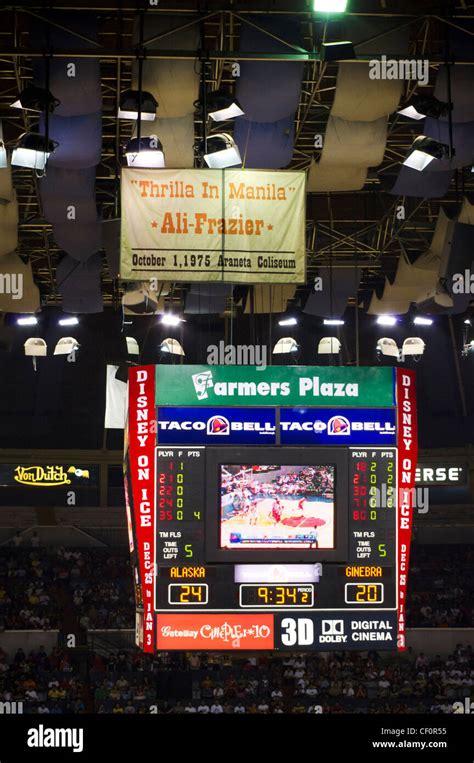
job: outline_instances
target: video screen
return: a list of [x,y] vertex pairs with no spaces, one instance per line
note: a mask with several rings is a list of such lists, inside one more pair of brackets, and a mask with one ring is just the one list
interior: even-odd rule
[[334,497],[335,475],[335,465],[244,465],[220,465],[220,548],[227,549],[334,549],[335,503]]

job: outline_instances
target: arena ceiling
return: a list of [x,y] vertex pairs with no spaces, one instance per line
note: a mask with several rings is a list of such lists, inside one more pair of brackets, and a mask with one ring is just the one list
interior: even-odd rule
[[[308,285],[321,267],[330,264],[334,267],[357,264],[363,270],[362,291],[383,283],[384,275],[393,275],[401,251],[412,260],[429,247],[441,205],[454,215],[465,196],[474,191],[474,174],[469,166],[456,170],[444,197],[431,199],[388,194],[402,162],[420,129],[418,124],[394,114],[390,116],[382,164],[369,170],[366,181],[360,191],[307,193],[307,243]],[[70,12],[70,31],[78,37],[78,50],[54,50],[54,56],[76,55],[100,59],[102,96],[102,153],[96,176],[97,205],[103,219],[117,218],[120,208],[120,170],[123,147],[130,135],[130,123],[116,118],[118,95],[132,84],[132,66],[137,57],[134,30],[139,5],[128,0],[70,3],[3,3],[0,12],[0,110],[6,143],[11,145],[31,123],[25,113],[8,108],[17,93],[31,81],[35,58],[44,54],[32,51],[31,36],[36,24],[44,19],[47,7]],[[294,123],[295,137],[290,168],[306,170],[322,151],[315,144],[315,135],[324,134],[335,95],[338,64],[321,62],[318,52],[322,40],[328,39],[328,24],[313,15],[309,0],[229,2],[188,0],[180,2],[147,3],[147,13],[166,16],[180,27],[180,19],[191,16],[200,24],[204,42],[195,65],[205,68],[209,89],[222,85],[233,88],[232,64],[246,60],[273,60],[269,53],[239,51],[239,37],[244,23],[258,26],[261,16],[297,19],[304,43],[298,52],[292,45],[279,59],[304,61],[303,80]],[[343,22],[360,19],[389,23],[391,28],[408,30],[409,57],[430,59],[430,88],[422,92],[432,92],[437,70],[445,65],[446,29],[466,29],[474,18],[474,3],[461,0],[449,4],[450,16],[447,20],[440,3],[402,0],[353,0]],[[39,196],[38,180],[31,170],[15,167],[13,176],[19,204],[19,254],[31,261],[44,306],[62,305],[56,279],[56,267],[63,254],[53,238],[51,225],[45,220]],[[101,279],[105,306],[119,308],[123,284],[110,276],[104,255]],[[78,33],[80,17],[93,12],[98,18],[98,37],[96,41]],[[166,57],[185,60],[196,59],[196,51],[179,49],[166,51]],[[169,298],[175,305],[182,304],[185,284],[175,284]],[[196,112],[194,126],[196,147],[202,132],[202,124]],[[407,82],[407,94],[416,93],[416,83]],[[406,219],[399,221],[396,210],[403,205]],[[152,59],[165,55],[152,49],[146,56]],[[462,62],[474,66],[474,36],[471,57]],[[337,38],[337,22],[331,22],[331,34]]]

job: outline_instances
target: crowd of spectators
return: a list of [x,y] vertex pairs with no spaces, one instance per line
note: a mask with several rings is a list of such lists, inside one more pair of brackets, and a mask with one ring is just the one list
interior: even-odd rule
[[0,622],[4,629],[41,629],[62,628],[65,617],[75,618],[83,629],[134,628],[134,607],[133,582],[129,559],[127,553],[113,553],[106,549],[23,548],[3,548],[0,557]]
[[[458,646],[451,656],[368,652],[240,655],[236,653],[202,653],[164,652],[150,657],[133,648],[120,649],[111,644],[101,650],[85,640],[79,648],[56,648],[49,652],[42,646],[26,655],[20,648],[13,656],[0,651],[0,702],[23,702],[23,711],[37,714],[86,712],[124,714],[145,713],[225,714],[336,713],[452,713],[454,703],[471,696],[474,679],[474,657],[471,647]],[[126,550],[42,548],[36,543],[26,548],[17,543],[0,551],[0,621],[5,629],[61,629],[67,617],[83,631],[132,629],[134,624],[134,596],[129,556]],[[472,575],[474,552],[469,546],[422,546],[414,544],[412,551],[407,620],[409,627],[473,626],[473,594]]]
[[88,651],[82,653],[56,648],[49,654],[41,647],[27,655],[20,649],[10,657],[0,650],[0,702],[23,702],[23,713],[84,713],[141,714],[145,713],[222,714],[418,713],[454,713],[456,703],[470,697],[474,683],[474,654],[471,647],[458,645],[454,653],[446,657],[415,654],[409,650],[404,655],[348,652],[245,656],[228,653],[164,653],[154,656],[145,655],[134,649],[117,649],[115,653],[104,656]]
[[467,545],[427,545],[413,544],[411,556],[407,602],[407,623],[409,627],[474,627],[474,547]]

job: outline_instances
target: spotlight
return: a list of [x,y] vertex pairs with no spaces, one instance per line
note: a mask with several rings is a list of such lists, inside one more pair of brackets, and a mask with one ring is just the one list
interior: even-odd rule
[[440,160],[449,157],[449,146],[422,135],[417,137],[413,143],[411,148],[403,164],[418,171],[422,171],[435,159]]
[[58,325],[63,326],[74,326],[79,324],[79,319],[75,316],[71,316],[69,317],[60,319],[58,322]]
[[78,350],[80,345],[73,337],[62,337],[58,342],[54,350],[54,355],[67,355]]
[[49,140],[46,142],[45,136],[35,133],[23,133],[20,137],[16,146],[13,150],[11,162],[12,165],[30,168],[43,171],[50,155],[58,145],[55,141]]
[[347,0],[314,0],[314,11],[317,13],[341,13],[345,12],[347,5]]
[[356,58],[353,43],[349,41],[338,41],[340,42],[322,43],[320,53],[321,61],[326,62],[335,62],[345,60],[352,60]]
[[151,168],[165,168],[165,160],[163,151],[163,147],[157,136],[141,137],[139,142],[137,137],[128,141],[125,151],[128,166],[132,167]]
[[47,345],[44,339],[41,338],[31,337],[24,342],[24,350],[26,356],[39,357],[43,357],[47,355]]
[[393,357],[399,360],[400,356],[400,352],[396,343],[394,339],[388,338],[382,338],[377,341],[376,349],[378,358],[380,361],[381,356]]
[[[222,91],[214,91],[206,96],[207,106],[207,111],[208,115],[213,121],[218,122],[235,118],[241,116],[245,113],[238,102],[233,96]],[[202,104],[198,101],[199,108],[202,108]]]
[[183,356],[185,355],[184,350],[182,346],[178,340],[171,338],[165,338],[162,342],[159,348],[162,352]]
[[450,107],[448,103],[440,101],[435,96],[430,96],[414,95],[402,109],[398,110],[398,114],[406,116],[412,119],[419,120],[429,117],[438,119],[442,116],[449,114]]
[[284,337],[277,341],[273,349],[273,354],[283,354],[295,352],[299,349],[299,346],[295,339],[288,337]]
[[9,105],[12,108],[20,109],[27,111],[42,113],[47,111],[52,112],[61,103],[51,93],[49,90],[31,85],[29,85],[20,93],[16,101]]
[[298,324],[298,320],[294,317],[289,317],[287,318],[283,318],[278,321],[278,325],[281,326],[293,326]]
[[401,360],[403,361],[405,357],[410,356],[414,358],[415,360],[420,358],[423,354],[425,349],[425,342],[421,338],[417,337],[410,337],[405,340],[402,347],[401,354]]
[[344,320],[332,319],[324,319],[323,324],[326,326],[342,326],[346,323],[345,322]]
[[185,320],[178,316],[170,313],[164,313],[161,318],[161,323],[164,325],[174,327],[178,326],[182,322]]
[[[241,157],[238,147],[232,137],[228,133],[212,134],[207,138],[207,153],[202,155],[208,167],[217,169],[221,169],[234,166],[241,164]],[[204,151],[204,142],[202,145],[202,151]]]
[[392,326],[396,325],[397,321],[396,317],[388,315],[382,315],[377,318],[377,322],[379,325],[386,326]]
[[429,318],[425,318],[420,316],[416,316],[413,321],[415,325],[427,326],[431,326],[433,324],[433,320]]
[[37,325],[38,323],[36,316],[30,315],[32,316],[28,316],[22,317],[17,319],[16,323],[20,326],[26,326]]
[[118,119],[136,120],[140,117],[141,121],[154,121],[156,117],[156,112],[158,104],[153,95],[146,91],[128,90],[121,93],[118,115]]
[[318,354],[339,354],[341,349],[341,343],[338,338],[334,337],[323,337],[320,341],[318,345]]

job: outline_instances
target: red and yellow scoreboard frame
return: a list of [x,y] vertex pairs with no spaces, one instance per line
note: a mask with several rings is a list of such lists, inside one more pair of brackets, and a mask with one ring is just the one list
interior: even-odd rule
[[[403,369],[306,367],[196,366],[137,366],[130,369],[128,408],[124,455],[124,476],[130,551],[134,570],[136,605],[136,642],[146,652],[174,649],[196,650],[239,649],[405,649],[405,610],[417,453],[416,393],[414,372]],[[335,492],[334,549],[229,551],[219,548],[220,496],[216,479],[221,463],[334,464],[337,476]],[[336,419],[344,425],[335,431],[330,425]]]

